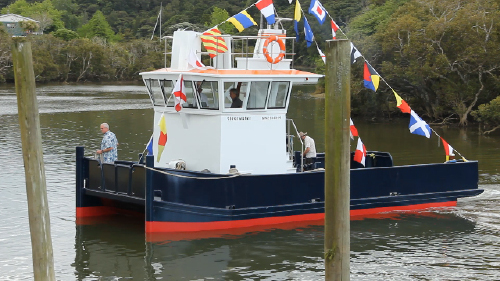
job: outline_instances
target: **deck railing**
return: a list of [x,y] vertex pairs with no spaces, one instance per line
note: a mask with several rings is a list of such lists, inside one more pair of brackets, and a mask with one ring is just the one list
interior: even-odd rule
[[[269,35],[261,36],[243,36],[221,35],[222,38],[231,38],[231,67],[234,69],[236,58],[252,58],[256,55],[263,55],[261,51],[255,53],[256,44],[258,39],[265,40],[269,37]],[[291,46],[286,46],[286,51],[283,59],[291,59],[291,63],[290,68],[293,69],[295,52],[295,37],[287,37],[280,34],[279,38],[291,43]],[[164,41],[164,67],[167,68],[167,56],[172,56],[172,48],[173,36],[164,36],[160,39]],[[207,51],[196,52],[202,55],[202,59],[209,55]],[[214,57],[207,66],[214,66]],[[246,67],[248,70],[248,60],[246,63]],[[270,68],[273,69],[273,64],[270,64]],[[271,56],[277,55],[271,52]]]
[[294,119],[286,119],[287,123],[287,151],[289,154],[289,159],[293,161],[294,154],[293,143],[293,139],[294,135],[291,132],[292,126],[295,131],[295,133],[301,143],[301,152],[300,157],[301,159],[300,164],[301,168],[301,172],[303,172],[303,160],[304,144],[301,138],[300,138],[298,130],[293,120]]

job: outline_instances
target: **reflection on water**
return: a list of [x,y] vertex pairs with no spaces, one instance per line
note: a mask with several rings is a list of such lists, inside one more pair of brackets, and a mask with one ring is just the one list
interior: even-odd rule
[[[260,231],[250,230],[246,233],[216,234],[212,238],[168,236],[145,237],[143,219],[115,216],[88,221],[83,225],[76,225],[74,215],[74,146],[84,145],[88,156],[98,147],[102,136],[98,130],[100,122],[108,122],[120,141],[119,154],[120,159],[137,159],[137,154],[143,151],[153,129],[151,105],[142,86],[40,86],[39,91],[42,130],[56,274],[59,280],[315,280],[323,278],[323,230],[321,225]],[[461,199],[457,207],[423,214],[399,214],[351,221],[351,280],[500,280],[500,208],[499,137],[483,137],[474,129],[435,128],[455,148],[468,158],[480,160],[480,183],[485,192],[477,197]],[[0,155],[0,262],[0,280],[32,280],[31,252],[23,169],[15,94],[12,87],[0,87],[0,146],[4,149]],[[390,151],[397,165],[444,161],[443,147],[438,147],[436,138],[430,140],[408,133],[407,120],[394,120],[388,123],[367,123],[357,118],[353,118],[368,150]],[[324,100],[310,97],[306,88],[298,89],[291,102],[289,116],[295,120],[299,130],[306,131],[316,140],[319,152],[324,149]]]
[[[250,233],[222,238],[210,238],[185,241],[144,242],[143,222],[139,219],[129,224],[126,219],[117,217],[102,218],[90,225],[77,225],[75,267],[79,281],[93,277],[98,272],[100,276],[124,277],[129,276],[135,279],[156,280],[162,278],[168,280],[205,280],[211,278],[218,280],[316,280],[324,278],[323,273],[321,254],[323,247],[323,226],[312,226],[285,230],[279,229]],[[351,256],[353,280],[380,280],[387,276],[398,276],[397,280],[412,280],[420,278],[426,281],[431,272],[436,280],[471,277],[477,276],[473,268],[463,269],[467,266],[481,264],[483,268],[495,268],[494,252],[488,252],[492,257],[489,261],[484,255],[476,254],[472,257],[467,257],[467,265],[463,260],[467,253],[473,253],[477,242],[476,223],[448,211],[395,215],[388,217],[351,221]],[[483,272],[481,276],[495,276],[493,272]],[[482,245],[486,249],[496,247],[491,245]]]

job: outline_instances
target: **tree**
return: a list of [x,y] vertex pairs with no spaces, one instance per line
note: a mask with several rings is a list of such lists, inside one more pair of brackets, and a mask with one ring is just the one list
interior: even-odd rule
[[21,21],[20,24],[20,26],[25,32],[30,33],[35,32],[40,28],[38,24],[36,22],[32,21]]
[[488,134],[500,128],[500,95],[488,103],[480,105],[477,110],[473,111],[471,114],[476,120],[489,126],[494,128],[488,131],[485,131],[484,134]]
[[223,33],[230,34],[235,31],[235,26],[228,22],[225,22],[230,16],[228,12],[224,9],[219,8],[215,6],[213,8],[213,12],[211,13],[211,17],[210,22],[206,22],[205,25],[210,28],[215,26],[218,25],[218,29]]
[[373,64],[385,78],[389,78],[391,85],[408,97],[410,105],[416,110],[422,110],[432,119],[441,119],[450,114],[458,115],[461,126],[466,125],[470,113],[478,103],[485,102],[496,96],[500,74],[500,51],[497,47],[500,43],[500,14],[497,2],[488,0],[467,1],[455,0],[411,0],[396,10],[391,19],[368,38],[375,42],[367,47],[381,47],[378,53],[370,49],[367,53],[376,54],[368,58],[376,58]]
[[50,0],[45,0],[42,2],[36,2],[31,4],[26,2],[26,0],[17,0],[17,1],[6,7],[2,9],[2,13],[6,13],[8,12],[18,14],[23,16],[32,18],[39,22],[40,31],[44,31],[48,29],[55,30],[59,28],[63,28],[64,24],[61,19],[62,12],[56,9]]
[[81,37],[89,38],[100,37],[105,39],[108,41],[115,41],[118,39],[101,11],[97,11],[89,21],[89,22],[81,27],[78,31]]
[[78,38],[79,36],[77,32],[68,29],[62,28],[52,33],[55,37],[68,41]]
[[11,68],[12,64],[11,52],[10,48],[11,42],[11,37],[6,31],[2,32],[3,28],[4,27],[0,25],[0,82],[5,82],[5,78],[7,73]]

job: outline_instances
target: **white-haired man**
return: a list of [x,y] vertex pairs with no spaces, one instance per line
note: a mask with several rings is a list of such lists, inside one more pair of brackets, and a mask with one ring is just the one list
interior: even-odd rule
[[97,154],[102,154],[104,163],[115,163],[113,162],[117,160],[117,148],[118,142],[115,134],[109,130],[109,125],[106,123],[102,123],[100,126],[100,130],[104,135],[101,144],[101,149],[96,151]]
[[316,158],[316,154],[315,141],[311,137],[307,136],[307,133],[300,132],[299,135],[302,140],[304,143],[304,147],[305,149],[302,156],[306,159],[304,164],[312,164],[315,162]]

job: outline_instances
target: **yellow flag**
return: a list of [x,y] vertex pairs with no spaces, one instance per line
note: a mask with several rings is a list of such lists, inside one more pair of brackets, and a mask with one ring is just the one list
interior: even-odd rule
[[402,99],[393,89],[393,92],[397,101],[397,106],[399,107],[402,103]]
[[161,156],[164,150],[165,146],[167,142],[167,130],[165,118],[163,112],[162,114],[158,125],[160,128],[160,133],[158,141],[158,147],[157,158],[157,162],[159,162],[161,158]]
[[301,20],[301,9],[300,4],[298,0],[296,0],[296,4],[294,16],[294,20],[298,22]]

